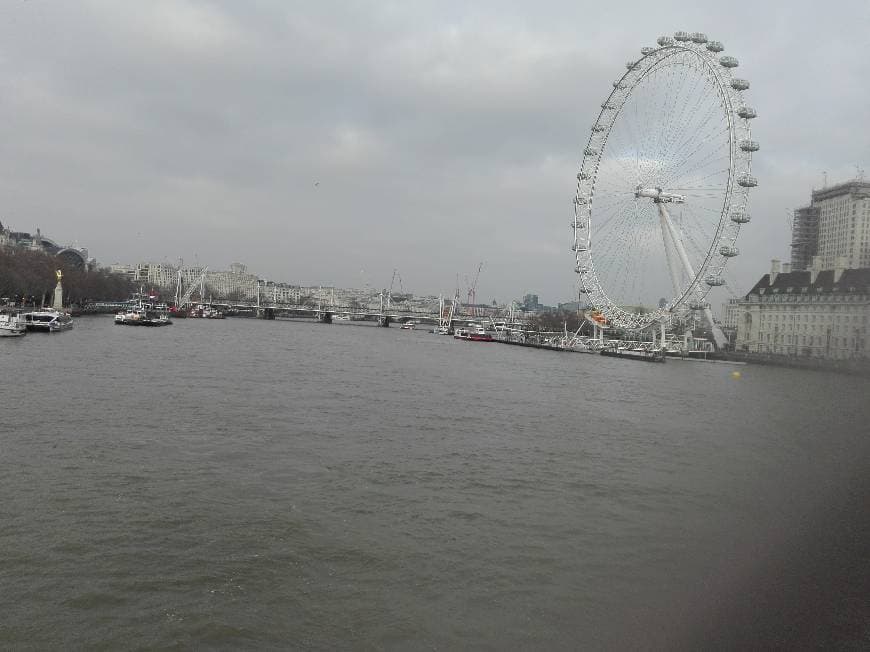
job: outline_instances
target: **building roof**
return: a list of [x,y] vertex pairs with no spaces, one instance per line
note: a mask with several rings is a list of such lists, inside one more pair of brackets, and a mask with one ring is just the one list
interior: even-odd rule
[[814,283],[811,283],[812,271],[795,271],[777,274],[774,283],[770,283],[770,274],[765,274],[746,295],[758,295],[770,293],[787,293],[791,287],[791,292],[801,292],[805,287],[808,291],[823,292],[870,292],[870,268],[860,268],[856,269],[845,269],[835,285],[834,280],[834,270],[819,271]]
[[866,198],[870,197],[870,182],[859,180],[853,180],[827,187],[819,190],[812,190],[812,203],[845,195],[855,195],[855,199]]

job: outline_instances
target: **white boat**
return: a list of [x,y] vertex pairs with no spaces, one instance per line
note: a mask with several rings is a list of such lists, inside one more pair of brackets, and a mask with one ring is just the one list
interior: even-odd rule
[[488,342],[494,341],[492,337],[482,325],[473,323],[466,327],[456,329],[454,333],[454,338],[463,340],[481,342],[479,341]]
[[44,309],[23,314],[26,329],[30,331],[53,332],[58,332],[71,329],[73,326],[73,320],[69,314],[50,309]]
[[18,311],[14,313],[0,313],[0,337],[13,337],[26,335],[27,330],[25,322]]
[[[222,311],[210,305],[205,304],[201,304],[190,310],[187,316],[191,318],[218,319],[224,319],[225,315]],[[163,304],[142,304],[150,310],[163,314],[168,314],[168,308],[164,309]]]
[[400,326],[401,329],[408,330],[414,330],[417,323],[412,320],[410,320],[405,322]]
[[[154,297],[147,297],[141,292],[134,295],[128,304],[128,308],[117,313],[114,317],[114,324],[120,325],[147,326],[151,327],[171,325],[170,312],[169,307],[164,303],[157,303],[153,302]],[[205,316],[200,312],[196,315],[192,310],[189,316]],[[201,304],[198,308],[204,308]]]
[[144,307],[139,307],[117,313],[114,318],[115,325],[147,326],[151,327],[160,326],[171,325],[171,321],[167,312],[159,312],[150,310]]

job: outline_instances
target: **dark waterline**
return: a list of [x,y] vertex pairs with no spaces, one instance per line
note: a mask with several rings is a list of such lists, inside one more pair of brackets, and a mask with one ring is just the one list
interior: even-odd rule
[[344,324],[186,320],[162,330],[114,327],[109,317],[80,318],[72,332],[0,341],[3,475],[0,479],[0,647],[49,648],[571,649],[610,646],[678,647],[744,641],[866,644],[868,633],[866,505],[870,383],[853,377],[746,366],[737,380],[726,365],[672,362],[656,365],[466,342],[422,333]]

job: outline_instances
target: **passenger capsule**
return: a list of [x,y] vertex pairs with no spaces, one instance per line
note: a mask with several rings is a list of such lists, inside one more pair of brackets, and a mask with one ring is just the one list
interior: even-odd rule
[[724,45],[719,41],[711,41],[707,43],[706,47],[710,52],[718,53],[724,50]]
[[626,63],[626,68],[629,70],[633,69],[637,64],[637,61],[629,61],[627,62]]
[[704,310],[709,308],[709,303],[699,300],[690,300],[689,305],[690,309],[695,310]]
[[674,39],[679,42],[688,42],[691,38],[688,32],[682,31],[677,31],[674,35]]
[[662,36],[657,39],[658,45],[664,47],[672,46],[674,43],[674,39],[669,36]]
[[691,41],[697,44],[703,44],[707,42],[707,35],[703,33],[699,32],[695,32],[690,35]]
[[610,102],[606,102],[602,103],[601,108],[605,110],[613,110],[617,107],[614,103]]
[[730,216],[730,220],[738,224],[745,224],[751,222],[751,216],[741,209],[742,210],[736,210],[731,212]]
[[578,264],[574,268],[576,273],[581,274],[585,274],[587,271],[586,265]]
[[743,174],[738,177],[737,182],[741,187],[752,188],[758,185],[757,179],[755,177],[748,174]]
[[753,119],[757,117],[756,110],[752,107],[747,106],[743,106],[738,109],[737,113],[739,117],[746,119]]
[[739,255],[739,251],[736,247],[729,245],[722,245],[719,250],[720,254],[726,257],[735,257]]
[[598,152],[598,150],[594,148],[590,147],[586,147],[583,152],[585,156],[597,156]]
[[731,80],[731,87],[736,90],[741,91],[746,91],[750,86],[749,80],[736,78]]
[[760,146],[758,142],[753,140],[742,140],[739,142],[739,146],[742,151],[749,152],[754,152],[758,151]]
[[711,274],[705,277],[704,282],[709,286],[714,287],[718,287],[724,285],[725,281],[720,276]]
[[591,176],[587,173],[582,171],[577,173],[577,177],[578,181],[588,180]]
[[578,218],[575,218],[570,224],[571,227],[576,230],[579,229],[584,229],[585,227],[585,221],[582,220]]
[[734,68],[738,67],[739,63],[737,59],[732,56],[727,55],[720,57],[719,61],[722,66],[728,68]]
[[613,87],[618,90],[623,90],[627,87],[625,83],[621,80],[618,80],[613,82]]
[[604,132],[606,129],[605,125],[597,124],[593,126],[592,131],[597,133]]
[[575,196],[573,202],[574,204],[579,206],[588,204],[587,203],[587,199],[585,197]]
[[579,252],[583,252],[587,251],[587,246],[585,243],[581,242],[577,242],[572,245],[572,251]]
[[646,46],[641,49],[641,53],[643,56],[647,56],[655,51],[655,48],[647,46]]

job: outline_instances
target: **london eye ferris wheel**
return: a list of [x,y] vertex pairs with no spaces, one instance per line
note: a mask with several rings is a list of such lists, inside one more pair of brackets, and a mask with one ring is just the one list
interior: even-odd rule
[[713,325],[707,295],[711,289],[725,284],[723,273],[727,263],[738,255],[737,241],[740,228],[751,220],[748,210],[749,190],[758,184],[751,172],[752,153],[760,147],[751,137],[750,124],[757,112],[744,101],[749,82],[734,75],[739,60],[723,53],[724,46],[701,33],[678,32],[657,39],[658,47],[643,47],[640,58],[629,62],[603,103],[584,150],[574,198],[573,245],[581,292],[610,325],[630,330],[641,330],[668,320],[679,310],[701,311]]

